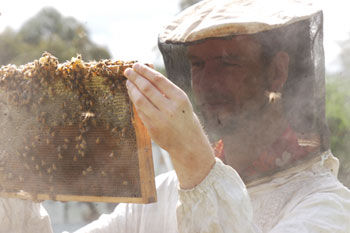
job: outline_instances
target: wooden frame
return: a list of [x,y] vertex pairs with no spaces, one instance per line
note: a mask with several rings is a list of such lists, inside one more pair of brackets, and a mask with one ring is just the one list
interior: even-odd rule
[[63,201],[150,203],[157,201],[154,174],[151,140],[142,122],[127,95],[125,84],[124,70],[132,66],[134,62],[111,61],[104,60],[97,62],[85,63],[80,56],[57,66],[58,60],[47,52],[37,61],[25,65],[25,69],[9,66],[1,67],[0,79],[5,74],[7,81],[0,83],[0,102],[10,111],[0,115],[4,123],[0,135],[0,197],[17,198],[36,201],[51,200]]

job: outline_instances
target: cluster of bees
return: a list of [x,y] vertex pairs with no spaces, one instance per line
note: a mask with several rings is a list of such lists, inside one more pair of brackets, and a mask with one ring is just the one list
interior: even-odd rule
[[[128,97],[125,85],[126,79],[123,75],[125,69],[132,66],[134,61],[127,62],[106,60],[102,60],[98,62],[84,62],[80,55],[60,65],[58,59],[48,53],[44,53],[40,59],[22,66],[7,65],[0,68],[0,191],[11,192],[17,192],[23,190],[29,193],[40,193],[86,195],[125,195],[116,193],[115,188],[107,189],[111,186],[126,186],[135,184],[138,174],[138,169],[132,164],[137,164],[136,136],[132,124],[132,105]],[[122,165],[118,165],[117,159],[123,160]],[[113,181],[107,177],[115,177]],[[116,171],[119,175],[116,179]]]

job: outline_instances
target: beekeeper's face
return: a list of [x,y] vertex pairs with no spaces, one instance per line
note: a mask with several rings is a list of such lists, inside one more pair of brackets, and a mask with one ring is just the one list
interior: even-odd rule
[[192,81],[192,85],[195,96],[196,103],[199,107],[206,122],[206,127],[210,130],[218,131],[227,130],[232,130],[241,127],[254,120],[261,115],[268,104],[268,99],[265,92],[269,89],[269,84],[267,80],[268,74],[268,70],[262,59],[262,50],[260,44],[250,36],[238,36],[228,40],[218,39],[210,39],[195,45],[188,46],[188,54],[191,65]]

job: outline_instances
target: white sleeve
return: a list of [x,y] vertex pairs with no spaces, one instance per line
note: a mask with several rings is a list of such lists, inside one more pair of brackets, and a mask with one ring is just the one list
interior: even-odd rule
[[176,177],[175,172],[169,172],[156,177],[157,197],[158,201],[156,203],[148,204],[127,204],[123,203],[118,205],[112,214],[104,214],[97,220],[76,231],[75,233],[109,233],[113,232],[124,233],[143,233],[150,232],[155,233],[162,232],[173,233],[177,232],[176,214],[175,212],[177,200],[177,186],[178,182]]
[[350,233],[350,191],[337,181],[334,181],[332,188],[327,189],[322,192],[318,192],[307,196],[302,200],[292,209],[280,221],[269,233],[317,233],[321,232],[328,233]]
[[123,203],[118,205],[112,214],[105,214],[101,215],[99,219],[89,224],[74,233],[105,233],[116,232],[131,233],[138,232],[138,228],[140,224],[141,216],[141,211],[142,205],[132,205]]
[[0,233],[36,233],[40,232],[45,233],[52,233],[51,222],[49,217],[46,211],[43,206],[39,203],[35,203],[31,201],[12,198],[0,198]]
[[230,232],[241,233],[246,233],[259,232],[253,222],[253,212],[249,196],[245,186],[240,177],[234,169],[229,166],[224,165],[218,158],[216,163],[208,175],[199,185],[192,189],[188,190],[183,190],[179,189],[179,200],[177,208],[177,214],[178,228],[180,233],[195,232],[207,233],[211,232],[220,233],[226,233]]

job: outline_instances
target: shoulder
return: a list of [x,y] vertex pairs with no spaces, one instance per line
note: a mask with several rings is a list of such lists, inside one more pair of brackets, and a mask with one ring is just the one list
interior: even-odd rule
[[339,182],[334,175],[327,176],[315,177],[314,178],[315,183],[311,183],[310,180],[306,182],[304,187],[299,192],[299,197],[291,201],[290,205],[288,205],[280,223],[275,230],[279,232],[277,229],[294,229],[292,232],[296,229],[300,229],[303,233],[306,228],[308,232],[337,232],[342,233],[349,232],[350,226],[350,193],[349,189]]

